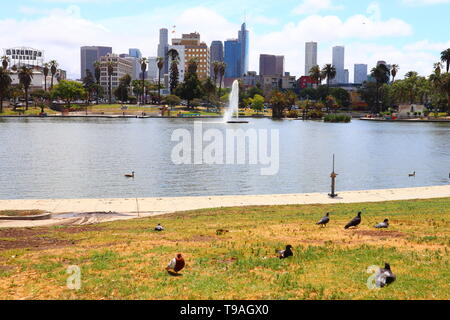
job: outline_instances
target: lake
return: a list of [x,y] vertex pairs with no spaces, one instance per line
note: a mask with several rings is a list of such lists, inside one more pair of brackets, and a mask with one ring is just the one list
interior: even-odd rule
[[[270,119],[251,119],[249,124],[224,125],[213,119],[206,119],[203,123],[204,129],[215,128],[223,132],[227,128],[278,129],[280,140],[280,158],[278,175],[264,176],[260,174],[261,165],[175,165],[171,159],[172,150],[177,143],[170,140],[175,129],[193,130],[194,119],[92,119],[50,118],[0,119],[0,199],[96,198],[119,198],[251,194],[268,194],[329,192],[333,152],[336,156],[337,191],[411,187],[450,184],[450,123],[410,123],[374,122],[355,120],[348,124],[336,124],[313,121],[274,121]],[[127,179],[122,175],[136,171],[136,179]],[[418,172],[414,179],[407,176],[414,171]]]

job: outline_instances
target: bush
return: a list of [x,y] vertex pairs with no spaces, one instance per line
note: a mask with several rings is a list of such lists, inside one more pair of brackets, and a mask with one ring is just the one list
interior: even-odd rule
[[315,109],[313,110],[308,111],[307,116],[308,118],[313,119],[322,119],[323,117],[323,112],[321,110]]
[[286,116],[288,117],[286,118],[297,118],[299,117],[299,113],[298,110],[292,110],[288,112]]
[[342,122],[346,123],[351,122],[351,116],[346,115],[342,114],[329,114],[324,117],[324,121],[326,122],[330,122],[337,123]]

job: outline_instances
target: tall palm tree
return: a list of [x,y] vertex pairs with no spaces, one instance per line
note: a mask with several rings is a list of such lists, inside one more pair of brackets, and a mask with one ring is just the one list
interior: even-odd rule
[[172,49],[167,52],[167,58],[170,58],[171,63],[170,66],[170,90],[172,94],[174,90],[177,86],[178,84],[179,70],[178,72],[179,55],[178,51],[174,49]]
[[27,66],[22,66],[19,70],[18,75],[20,84],[23,86],[25,93],[26,106],[26,110],[28,110],[28,104],[29,106],[28,99],[28,91],[32,81],[33,77],[33,73],[32,69],[25,67]]
[[143,57],[145,58],[141,58],[140,61],[142,77],[142,83],[143,93],[142,100],[142,104],[145,104],[146,100],[145,83],[145,74],[147,70],[147,58]]
[[433,67],[435,74],[440,75],[442,70],[442,63],[440,62],[436,62],[438,63],[434,63],[433,66]]
[[331,64],[327,64],[322,68],[321,75],[322,79],[326,79],[327,83],[327,96],[329,92],[330,81],[336,77],[336,68]]
[[50,90],[53,89],[54,77],[55,77],[57,72],[58,64],[56,60],[51,60],[53,61],[50,61],[51,80],[51,85]]
[[109,100],[109,104],[112,104],[112,78],[116,64],[114,62],[110,61],[108,61],[106,65],[107,67],[108,78],[109,86],[108,94]]
[[225,74],[226,69],[226,65],[227,66],[225,62],[220,62],[218,70],[219,76],[219,99],[220,97],[222,88],[223,78]]
[[165,62],[165,60],[163,57],[159,57],[157,58],[158,76],[158,99],[159,105],[161,102],[161,76],[162,70],[164,66]]
[[94,74],[96,81],[96,103],[98,106],[99,102],[99,92],[100,88],[101,72],[101,63],[98,61],[97,60],[94,64]]
[[50,69],[49,70],[49,65],[50,64],[46,63],[45,62],[43,70],[44,78],[44,91],[47,91],[47,79]]
[[392,77],[392,82],[395,82],[395,78],[397,74],[399,69],[399,65],[397,64],[393,64],[391,67],[391,72],[390,70]]
[[322,73],[320,67],[317,65],[311,68],[309,72],[310,77],[313,79],[318,86],[321,84],[322,78]]
[[[388,83],[390,78],[390,72],[388,68],[385,64],[379,64],[379,65],[371,70],[371,75],[376,81],[376,104],[378,112],[381,112],[379,97],[379,95],[380,89],[382,85]],[[412,72],[408,72],[407,75],[411,73]]]
[[213,64],[214,79],[214,83],[216,87],[217,85],[217,80],[219,72],[220,64],[222,62],[218,61],[214,61]]
[[7,70],[9,63],[9,58],[8,56],[4,56],[1,58],[2,62],[2,66],[4,70]]
[[11,85],[12,81],[10,74],[8,70],[2,67],[0,67],[0,113],[3,113],[3,100],[5,95],[7,91]]
[[441,61],[444,63],[446,63],[446,72],[448,73],[450,69],[450,48],[447,49],[441,52]]

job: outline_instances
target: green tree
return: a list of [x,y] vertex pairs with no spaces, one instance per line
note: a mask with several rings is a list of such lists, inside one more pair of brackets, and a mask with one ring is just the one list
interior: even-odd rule
[[74,81],[62,80],[55,86],[51,92],[52,97],[58,99],[65,101],[65,102],[70,109],[71,106],[71,102],[80,99],[84,99],[86,96],[86,91],[82,84]]
[[332,95],[335,99],[337,104],[342,107],[344,108],[348,108],[351,104],[351,99],[350,95],[347,90],[340,88],[332,88],[330,91],[331,97]]
[[191,101],[197,98],[201,98],[204,94],[204,92],[201,83],[198,78],[197,73],[197,64],[196,60],[189,60],[188,64],[184,82],[178,86],[177,91],[176,90],[178,96],[187,101],[188,108],[191,106]]
[[279,119],[283,117],[284,110],[289,104],[288,99],[287,99],[285,94],[280,91],[273,91],[269,99],[269,104],[271,105],[272,109],[272,117],[276,119]]
[[3,113],[3,101],[12,83],[12,80],[9,72],[6,68],[0,67],[0,113]]
[[83,80],[83,85],[88,95],[88,102],[90,103],[93,91],[97,89],[95,81],[93,76],[90,70],[88,69],[87,68],[85,77]]
[[142,103],[143,105],[146,104],[146,100],[145,81],[145,76],[147,69],[147,57],[146,59],[145,57],[140,59],[141,72],[142,78],[142,86],[144,89],[144,91],[142,97]]
[[392,77],[392,82],[395,82],[395,78],[397,74],[399,69],[399,65],[397,64],[393,64],[391,67],[391,72],[390,70]]
[[19,69],[18,73],[19,81],[22,86],[23,86],[25,93],[26,106],[26,110],[28,110],[29,103],[28,98],[28,93],[33,77],[33,73],[32,69],[25,67],[27,66],[23,66]]
[[161,101],[161,73],[165,63],[165,61],[163,57],[159,57],[157,58],[158,76],[158,103],[162,102]]
[[112,104],[112,78],[114,71],[114,70],[117,65],[113,61],[109,61],[106,63],[108,78],[108,92],[109,104]]
[[170,73],[170,77],[169,82],[170,92],[173,93],[177,87],[179,83],[179,72],[178,68],[179,60],[179,54],[177,50],[173,49],[172,49],[168,51],[167,56],[170,57],[171,63],[169,73]]
[[45,63],[43,68],[44,80],[44,90],[47,91],[47,78],[49,74],[50,70],[49,65],[48,63]]
[[258,94],[255,94],[253,98],[250,98],[250,100],[251,108],[258,113],[263,111],[264,109],[265,98],[262,96]]
[[172,95],[168,95],[164,98],[163,102],[171,107],[171,109],[175,107],[181,103],[181,99],[178,96],[174,95],[170,94]]
[[317,65],[311,68],[309,72],[309,75],[311,78],[316,84],[318,86],[321,84],[322,80],[322,75],[323,75],[321,70],[319,66]]
[[98,61],[97,60],[94,64],[94,71],[96,83],[96,102],[97,106],[99,104],[100,90],[102,87],[100,86],[101,72],[101,63]]
[[381,112],[382,111],[380,103],[380,89],[383,84],[389,83],[390,77],[390,72],[388,68],[385,64],[379,64],[379,65],[371,70],[371,75],[376,81],[376,90],[377,88],[376,102],[377,112]]
[[130,75],[126,74],[126,75],[121,78],[120,78],[118,87],[115,89],[114,94],[117,100],[121,101],[123,103],[129,100],[129,88],[131,84],[132,80]]
[[30,95],[38,106],[41,108],[41,113],[44,113],[46,105],[46,101],[49,101],[50,99],[50,94],[48,91],[40,89],[36,90],[34,90]]
[[327,64],[322,68],[321,75],[321,79],[326,79],[327,85],[327,96],[329,92],[330,81],[336,77],[336,69],[333,65],[329,64]]
[[7,70],[9,63],[9,58],[8,56],[4,56],[1,58],[2,62],[2,66],[4,70]]
[[446,72],[449,73],[450,69],[450,48],[447,49],[441,52],[441,61],[446,64]]
[[55,77],[57,72],[58,64],[56,60],[52,60],[51,62],[50,60],[50,64],[51,80],[51,84],[50,89],[52,89],[54,85],[54,77]]
[[222,94],[222,87],[223,79],[225,74],[226,68],[226,63],[224,62],[220,62],[218,66],[219,82],[219,90],[218,94],[221,98]]

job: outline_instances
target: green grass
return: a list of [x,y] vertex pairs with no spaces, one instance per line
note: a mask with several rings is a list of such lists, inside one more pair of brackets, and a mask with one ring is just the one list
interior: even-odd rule
[[44,214],[46,212],[39,210],[2,210],[4,211],[0,211],[0,216],[19,217],[28,216],[32,216]]
[[[199,210],[157,217],[108,223],[97,226],[84,227],[75,233],[73,227],[55,227],[41,228],[37,237],[71,240],[76,244],[42,250],[28,248],[0,251],[0,296],[9,299],[269,299],[450,299],[450,198],[442,199],[355,204],[251,207]],[[398,278],[394,284],[381,290],[369,290],[366,283],[370,275],[366,271],[369,266],[376,265],[380,266],[389,261]],[[180,277],[171,277],[164,269],[168,262],[179,252],[185,256],[187,264]],[[78,291],[68,290],[66,268],[75,264],[81,268],[82,288]],[[346,230],[342,228],[359,210],[363,210],[363,221],[358,230]],[[275,250],[283,248],[287,243],[294,246],[294,257],[284,260],[276,259]],[[325,212],[331,212],[331,223],[323,229],[315,225]],[[387,230],[375,230],[372,226],[386,218],[391,220],[391,228]],[[151,230],[159,222],[167,228],[164,233],[156,233]],[[219,228],[231,231],[222,235],[215,234]]]
[[346,115],[342,114],[329,114],[324,117],[324,121],[327,122],[332,122],[337,123],[342,122],[346,123],[351,122],[351,116]]
[[[36,116],[40,114],[41,112],[41,108],[33,107],[30,105],[29,109],[25,111],[25,107],[18,108],[16,112],[11,109],[13,108],[6,107],[8,108],[3,107],[3,113],[0,113],[0,116],[16,116],[20,115],[31,116]],[[54,114],[59,114],[61,113],[55,111],[45,107],[44,112],[49,115]],[[23,112],[24,113],[19,112],[18,110],[22,110]]]

